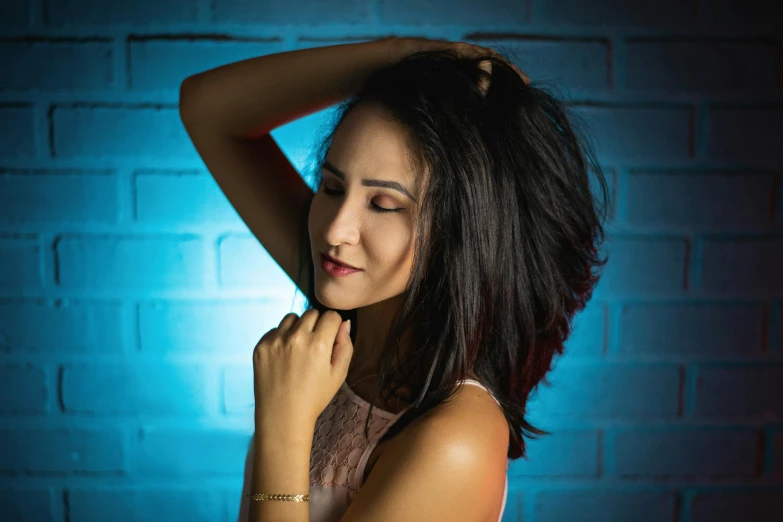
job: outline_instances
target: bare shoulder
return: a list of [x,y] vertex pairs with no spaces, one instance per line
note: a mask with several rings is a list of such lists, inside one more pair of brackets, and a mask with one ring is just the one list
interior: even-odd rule
[[500,408],[486,391],[476,386],[465,385],[455,393],[451,400],[433,410],[424,418],[418,419],[390,441],[340,522],[401,521],[461,520],[467,522],[496,522],[499,514],[504,491],[509,433],[508,426]]

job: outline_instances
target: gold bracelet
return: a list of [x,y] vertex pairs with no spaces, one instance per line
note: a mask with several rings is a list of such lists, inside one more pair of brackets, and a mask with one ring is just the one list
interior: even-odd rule
[[255,494],[247,494],[246,496],[250,497],[252,501],[253,500],[263,501],[270,500],[292,501],[301,502],[309,502],[309,494],[296,494],[298,495],[281,494],[257,493]]

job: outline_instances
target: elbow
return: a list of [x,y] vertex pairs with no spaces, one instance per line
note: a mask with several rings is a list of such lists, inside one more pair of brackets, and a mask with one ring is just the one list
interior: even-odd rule
[[194,76],[189,76],[181,82],[179,90],[179,109],[180,117],[185,124],[186,119],[192,116],[194,103],[195,94],[197,90],[198,79]]

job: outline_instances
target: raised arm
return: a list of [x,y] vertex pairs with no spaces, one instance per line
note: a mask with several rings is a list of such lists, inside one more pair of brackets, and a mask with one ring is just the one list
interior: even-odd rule
[[359,89],[368,75],[378,68],[405,56],[410,44],[407,39],[388,38],[369,42],[339,45],[292,51],[257,57],[221,66],[186,78],[180,86],[180,117],[194,146],[217,183],[248,228],[301,291],[306,294],[312,283],[306,270],[300,273],[300,228],[312,192],[269,134],[276,127],[339,102]]

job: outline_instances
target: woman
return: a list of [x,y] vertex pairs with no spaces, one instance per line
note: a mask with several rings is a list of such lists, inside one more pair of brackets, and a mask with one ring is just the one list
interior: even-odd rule
[[[606,262],[596,254],[603,238],[607,191],[605,178],[587,141],[582,138],[565,106],[492,50],[468,44],[405,38],[389,39],[274,54],[223,66],[186,79],[181,88],[181,118],[206,166],[250,230],[309,300],[302,318],[290,313],[258,343],[256,353],[285,355],[270,348],[316,343],[316,334],[334,341],[333,363],[339,348],[347,371],[315,388],[292,378],[287,384],[312,391],[314,426],[295,424],[310,438],[258,430],[295,408],[273,405],[288,401],[279,380],[290,360],[273,372],[256,365],[256,432],[247,456],[240,521],[280,518],[311,521],[418,520],[500,521],[507,501],[507,460],[526,456],[523,436],[547,435],[524,418],[528,397],[549,371],[555,353],[562,353],[574,314],[585,306],[599,277],[592,270]],[[284,123],[342,101],[331,129],[318,148],[313,194],[268,133]],[[307,494],[309,502],[250,502],[250,493]],[[260,400],[264,402],[266,423],[259,423]],[[299,491],[264,491],[285,486]],[[295,329],[313,336],[289,336]]]

